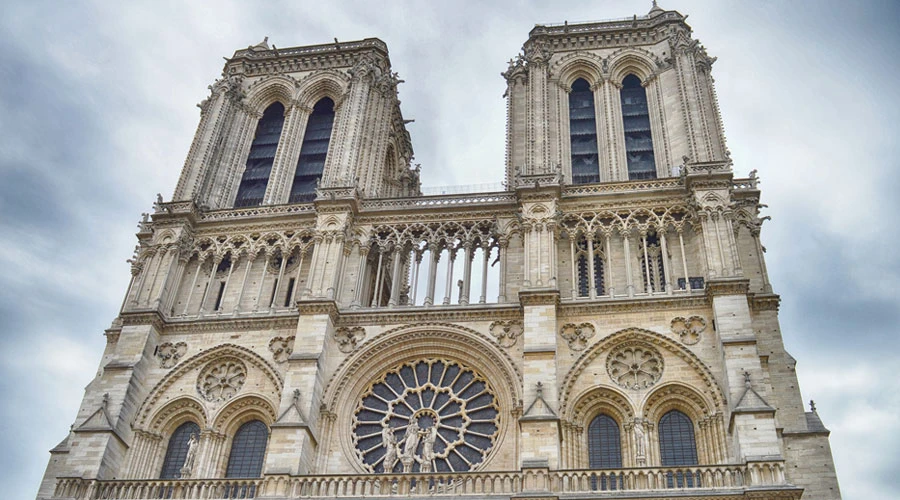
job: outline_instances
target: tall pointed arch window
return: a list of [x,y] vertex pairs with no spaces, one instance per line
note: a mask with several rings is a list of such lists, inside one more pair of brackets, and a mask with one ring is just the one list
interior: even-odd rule
[[173,433],[169,440],[160,477],[162,479],[177,479],[181,477],[181,468],[184,466],[188,451],[190,436],[196,434],[199,440],[200,429],[199,425],[194,422],[189,421],[180,425]]
[[226,478],[243,478],[260,477],[264,460],[268,437],[268,428],[264,423],[258,420],[253,420],[240,426],[233,439],[226,472]]
[[326,97],[316,103],[308,120],[293,181],[289,199],[289,203],[295,203],[311,201],[315,198],[315,190],[318,182],[322,175],[329,147],[334,118],[334,103],[330,98]]
[[628,175],[629,180],[650,179],[656,178],[656,170],[649,114],[648,103],[645,90],[637,76],[630,74],[624,78],[620,92],[622,113],[624,125],[625,145]]
[[660,420],[658,429],[659,435],[661,466],[686,466],[698,464],[696,443],[693,424],[689,417],[677,410],[673,410],[666,413]]
[[588,427],[588,442],[589,464],[591,469],[622,468],[621,440],[619,428],[615,420],[607,414],[600,414],[591,421]]
[[258,123],[255,135],[250,150],[235,202],[235,207],[244,207],[261,205],[264,197],[284,122],[284,106],[279,102],[275,102],[266,109]]
[[599,158],[593,93],[588,82],[581,77],[573,82],[569,96],[569,122],[572,175],[572,184],[596,183],[600,181],[599,172]]

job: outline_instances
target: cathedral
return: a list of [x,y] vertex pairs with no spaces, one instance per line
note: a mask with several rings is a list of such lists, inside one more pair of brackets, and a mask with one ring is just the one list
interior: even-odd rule
[[38,499],[262,499],[461,496],[472,498],[582,498],[839,499],[840,493],[826,429],[813,407],[803,405],[793,358],[785,349],[778,321],[779,298],[768,278],[760,235],[763,222],[756,171],[737,177],[726,144],[711,69],[715,61],[693,35],[684,15],[655,6],[646,15],[614,21],[536,25],[503,72],[507,113],[504,183],[493,192],[423,192],[386,45],[377,38],[290,48],[259,44],[234,52],[200,107],[200,122],[170,201],[161,196],[140,223],[128,287],[120,313],[105,332],[106,348],[68,435],[51,451]]

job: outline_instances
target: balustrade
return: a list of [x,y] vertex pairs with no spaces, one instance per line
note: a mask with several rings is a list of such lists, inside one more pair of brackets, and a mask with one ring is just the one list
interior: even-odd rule
[[77,478],[59,478],[53,498],[79,500],[109,499],[126,500],[174,499],[295,498],[391,497],[475,495],[480,496],[506,496],[532,492],[549,492],[555,494],[589,494],[614,496],[619,492],[633,492],[669,490],[690,490],[698,494],[708,491],[720,492],[726,490],[737,492],[756,487],[794,488],[785,482],[783,462],[773,461],[730,465],[667,467],[653,467],[593,470],[568,470],[526,469],[522,471],[497,472],[315,475],[303,476],[271,476],[255,479],[118,480],[92,480]]

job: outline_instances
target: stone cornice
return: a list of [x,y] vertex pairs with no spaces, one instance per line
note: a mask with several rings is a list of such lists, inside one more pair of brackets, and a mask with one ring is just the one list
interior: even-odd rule
[[707,295],[711,298],[717,296],[749,294],[749,279],[745,278],[711,278],[706,283],[706,289]]
[[254,46],[239,50],[227,61],[223,73],[231,75],[241,73],[252,76],[274,73],[309,71],[321,69],[349,68],[361,57],[371,57],[384,62],[386,66],[390,67],[387,45],[378,38],[368,38],[363,40],[331,43],[299,47],[283,48],[266,48]]
[[340,318],[340,313],[337,305],[335,301],[331,299],[303,299],[297,301],[297,306],[300,316],[319,315],[328,315],[333,324],[337,324]]
[[710,304],[709,298],[705,295],[695,294],[691,295],[613,299],[600,299],[593,301],[562,301],[559,313],[560,318],[574,317],[588,315],[608,314],[662,310],[709,308]]
[[159,332],[163,330],[166,325],[166,321],[158,311],[154,310],[138,310],[140,311],[126,312],[122,312],[120,315],[123,327],[130,326],[138,326],[149,325]]
[[560,303],[560,295],[558,290],[552,289],[534,289],[530,290],[524,290],[519,292],[520,303],[524,306],[532,306],[549,305],[558,306]]
[[392,309],[381,308],[373,310],[341,310],[339,326],[356,326],[402,324],[412,324],[422,322],[462,322],[522,319],[522,312],[518,303],[509,304],[497,304],[474,306],[463,306],[457,307],[451,306],[419,307],[403,307]]
[[779,295],[772,293],[768,293],[766,294],[750,294],[749,300],[751,309],[753,312],[768,311],[778,311],[779,309],[781,299]]
[[278,316],[269,315],[251,318],[201,318],[190,320],[171,320],[167,323],[163,333],[168,335],[200,333],[242,331],[296,329],[298,315],[295,311],[278,312]]

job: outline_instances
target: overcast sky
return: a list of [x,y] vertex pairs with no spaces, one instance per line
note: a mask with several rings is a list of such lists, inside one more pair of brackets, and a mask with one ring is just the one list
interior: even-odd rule
[[[505,84],[500,75],[535,23],[596,20],[646,14],[651,1],[531,2],[235,2],[61,2],[5,1],[0,22],[0,387],[3,397],[0,466],[6,498],[33,498],[52,448],[67,434],[87,383],[94,376],[105,341],[102,332],[116,315],[129,279],[127,260],[135,244],[135,223],[160,192],[169,200],[199,119],[198,103],[221,72],[223,58],[266,37],[279,48],[377,36],[388,44],[394,69],[407,82],[400,86],[403,114],[416,122],[409,126],[425,186],[501,182],[504,162]],[[773,287],[782,296],[781,323],[787,348],[797,359],[804,399],[814,398],[831,439],[844,499],[895,498],[900,487],[900,348],[897,327],[900,314],[898,228],[876,222],[900,215],[897,133],[900,122],[898,63],[900,7],[893,1],[712,1],[664,0],[661,7],[686,13],[696,36],[718,60],[713,69],[729,146],[739,175],[757,168],[770,221],[762,233]]]

